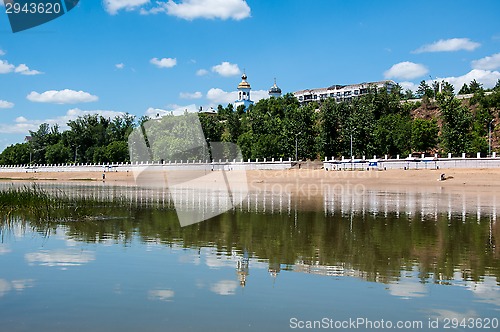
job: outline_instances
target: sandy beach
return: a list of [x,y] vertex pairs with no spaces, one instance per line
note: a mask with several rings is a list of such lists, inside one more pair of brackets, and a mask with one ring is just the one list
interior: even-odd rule
[[[288,170],[257,170],[227,172],[230,176],[231,185],[248,185],[250,191],[274,191],[280,186],[290,192],[311,191],[327,186],[333,187],[344,186],[362,186],[376,190],[398,190],[402,188],[428,191],[443,190],[480,193],[495,193],[500,192],[500,169],[452,169],[444,171],[440,170],[398,170],[376,171],[326,171],[322,169],[290,169]],[[1,172],[0,181],[5,182],[17,181],[40,182],[103,182],[103,172],[31,172],[27,173],[15,172]],[[118,171],[105,173],[105,182],[114,185],[136,185],[133,172]],[[156,176],[179,180],[184,176],[181,172],[169,171],[168,174],[156,174]],[[200,183],[214,181],[209,175],[208,177],[197,179]],[[439,181],[440,175],[444,173],[446,180]]]

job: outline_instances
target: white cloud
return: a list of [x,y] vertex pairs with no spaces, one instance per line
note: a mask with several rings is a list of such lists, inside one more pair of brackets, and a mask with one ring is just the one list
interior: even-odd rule
[[150,9],[141,8],[141,14],[149,14],[166,13],[169,15],[178,17],[187,20],[192,20],[200,18],[211,19],[220,19],[225,20],[229,19],[240,20],[250,17],[251,10],[245,0],[182,0],[180,3],[170,0],[166,2],[157,1],[157,6]]
[[98,114],[110,119],[125,113],[119,112],[107,110],[82,110],[75,108],[67,111],[65,115],[54,118],[30,120],[23,116],[20,116],[15,119],[15,123],[0,123],[0,133],[7,134],[28,134],[29,130],[36,131],[41,123],[47,123],[50,125],[58,124],[61,129],[68,129],[67,123],[71,120],[75,120],[78,116],[83,116],[89,114]]
[[418,90],[418,85],[412,82],[406,81],[402,81],[404,82],[399,82],[399,84],[403,89],[405,91],[409,89],[410,90],[414,92]]
[[160,68],[171,68],[177,65],[177,60],[174,58],[164,58],[160,59],[156,58],[154,58],[150,60],[150,63]]
[[[227,92],[219,88],[211,88],[207,93],[206,98],[212,103],[225,105],[229,103],[234,103],[238,96],[237,91]],[[268,98],[269,96],[267,90],[252,90],[250,95],[252,101],[257,102],[262,99]]]
[[146,110],[145,115],[146,115],[153,118],[160,117],[167,115],[181,115],[185,113],[186,111],[189,113],[193,113],[198,112],[199,108],[194,104],[186,105],[181,105],[173,104],[171,105],[167,105],[167,109],[153,108],[151,107]]
[[466,312],[460,312],[443,309],[432,309],[433,314],[434,312],[433,317],[438,318],[442,319],[441,320],[445,319],[461,321],[463,320],[464,321],[469,319],[478,317],[478,314],[473,310],[469,310]]
[[42,74],[42,72],[36,70],[32,70],[25,64],[21,64],[17,66],[14,65],[9,63],[8,61],[0,60],[0,74],[5,74],[13,72],[18,73],[24,75],[35,75]]
[[11,250],[8,246],[4,244],[0,244],[0,255],[3,255],[11,252]]
[[199,69],[196,73],[197,76],[204,76],[208,74],[209,72],[205,69]]
[[157,108],[153,108],[151,107],[146,110],[145,115],[154,118],[161,117],[163,116],[172,114],[171,111],[166,110]]
[[14,103],[2,100],[0,100],[0,109],[12,108],[14,107]]
[[148,0],[104,0],[103,3],[105,9],[109,14],[114,15],[120,10],[124,10],[123,9],[128,11],[136,9],[141,6],[150,3],[150,1]]
[[11,290],[11,283],[4,279],[0,279],[0,297],[7,293]]
[[424,297],[428,292],[424,284],[420,283],[419,279],[404,278],[397,282],[398,283],[393,283],[389,284],[388,288],[391,295],[406,298]]
[[95,260],[95,255],[93,252],[76,250],[77,249],[69,249],[67,250],[46,250],[32,253],[28,253],[25,255],[25,259],[28,263],[30,265],[38,264],[42,266],[58,267],[77,266],[87,263],[91,261]]
[[16,291],[22,291],[27,288],[32,288],[34,285],[34,279],[20,279],[18,280],[12,280],[12,285]]
[[420,64],[412,63],[414,62],[404,61],[406,62],[401,62],[394,65],[388,70],[384,74],[385,78],[398,78],[407,80],[416,78],[424,76],[428,73],[428,69],[424,65]]
[[233,103],[237,98],[237,92],[235,91],[231,92],[227,92],[219,88],[211,88],[207,93],[207,99],[211,102],[217,104],[221,104],[225,105],[229,103]]
[[241,72],[237,64],[232,64],[229,62],[223,62],[220,64],[212,67],[212,71],[222,76],[227,77],[232,76],[239,75]]
[[116,66],[115,67],[118,69],[123,69],[125,67],[124,63],[119,63],[114,65]]
[[234,295],[238,285],[236,281],[230,280],[222,280],[210,286],[210,290],[215,293],[221,295]]
[[202,93],[197,91],[197,92],[192,93],[186,92],[181,92],[180,94],[180,98],[185,99],[198,99],[202,97],[203,96]]
[[475,79],[475,80],[483,85],[483,88],[490,88],[494,87],[496,83],[500,78],[500,71],[493,71],[474,69],[464,75],[456,77],[438,78],[438,81],[444,80],[454,86],[456,92],[460,90],[464,83],[468,84]]
[[497,53],[491,56],[487,56],[483,58],[478,60],[472,61],[472,68],[475,69],[490,70],[494,70],[500,68],[500,53]]
[[258,102],[259,100],[269,98],[269,92],[266,90],[252,90],[251,93],[251,100],[255,101],[253,102]]
[[467,281],[466,288],[473,292],[474,296],[479,300],[477,301],[495,305],[496,307],[500,307],[500,291],[497,283],[495,278],[490,276],[485,276],[482,282],[477,282]]
[[440,40],[433,43],[425,45],[412,52],[415,53],[440,52],[450,52],[462,50],[472,51],[481,46],[481,43],[474,42],[467,38],[451,38],[453,39]]
[[170,302],[174,296],[175,294],[175,292],[171,290],[166,289],[164,290],[153,290],[149,291],[149,298],[158,300]]
[[4,74],[12,72],[15,70],[15,66],[9,63],[7,62],[9,61],[0,60],[0,74]]
[[4,279],[0,279],[0,297],[1,297],[13,289],[20,292],[27,288],[33,287],[34,283],[34,279],[26,279],[14,280],[10,283],[9,281]]
[[16,67],[15,72],[24,75],[37,75],[42,74],[42,72],[35,70],[31,70],[28,66],[24,64],[20,64],[20,65]]
[[1,48],[0,51],[0,56],[2,56],[6,54],[5,51],[4,52]]
[[[67,111],[66,116],[62,117],[67,123],[69,120],[73,120],[80,116],[96,114],[100,115],[106,118],[114,118],[118,116],[123,116],[124,114],[123,112],[119,112],[110,110],[82,110],[78,108],[74,108]],[[57,118],[60,119],[62,118]]]
[[40,93],[33,91],[27,95],[27,99],[33,102],[47,103],[66,104],[71,104],[89,102],[94,102],[98,100],[98,97],[87,92],[65,89],[63,90],[51,90]]
[[35,131],[42,122],[36,123],[38,124],[30,123],[25,123],[19,122],[21,123],[11,124],[6,124],[4,123],[0,124],[0,133],[5,134],[28,134],[30,130]]

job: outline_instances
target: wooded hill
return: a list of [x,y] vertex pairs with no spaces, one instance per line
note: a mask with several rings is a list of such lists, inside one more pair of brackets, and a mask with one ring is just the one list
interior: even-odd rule
[[[322,159],[326,157],[350,156],[351,138],[353,153],[357,157],[377,155],[402,156],[412,153],[434,153],[460,155],[464,152],[475,156],[477,152],[488,154],[488,134],[491,129],[492,151],[499,151],[500,80],[493,89],[486,91],[475,81],[463,87],[459,92],[472,94],[470,99],[458,99],[451,85],[444,83],[439,93],[438,85],[428,86],[423,80],[417,92],[417,102],[411,91],[403,92],[399,85],[391,90],[371,88],[368,94],[347,102],[338,103],[332,99],[301,105],[291,93],[279,98],[262,99],[246,111],[241,107],[235,110],[231,104],[225,107],[219,105],[216,114],[198,114],[207,142],[233,142],[240,146],[244,159],[294,157],[297,149],[299,159]],[[68,122],[69,129],[61,132],[58,126],[41,125],[37,131],[30,131],[30,141],[8,146],[0,155],[0,164],[7,165],[37,164],[120,162],[129,161],[127,138],[133,129],[148,121],[147,117],[136,118],[128,113],[110,120],[98,115],[87,115]]]

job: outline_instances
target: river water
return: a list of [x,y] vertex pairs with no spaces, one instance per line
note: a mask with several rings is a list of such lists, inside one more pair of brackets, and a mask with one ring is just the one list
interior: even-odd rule
[[496,197],[441,193],[368,191],[362,194],[352,195],[325,192],[318,196],[306,198],[283,194],[251,194],[237,207],[203,222],[182,228],[166,193],[133,188],[73,184],[66,186],[46,186],[73,197],[122,197],[122,208],[94,207],[82,218],[49,222],[33,220],[21,215],[4,215],[1,223],[0,256],[0,331],[284,331],[309,327],[343,330],[370,331],[375,329],[429,331],[454,327],[458,330],[499,330],[500,308],[500,226],[497,221]]

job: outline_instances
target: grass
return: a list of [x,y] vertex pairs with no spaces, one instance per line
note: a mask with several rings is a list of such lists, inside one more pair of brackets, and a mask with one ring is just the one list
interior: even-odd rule
[[120,208],[126,210],[130,204],[122,197],[116,197],[112,199],[97,199],[91,196],[90,197],[84,196],[76,198],[67,196],[63,191],[48,191],[35,184],[23,186],[19,187],[13,186],[5,190],[0,191],[0,214],[3,216],[1,222],[7,222],[14,217],[36,221],[74,221],[83,220],[109,212],[108,210]]

